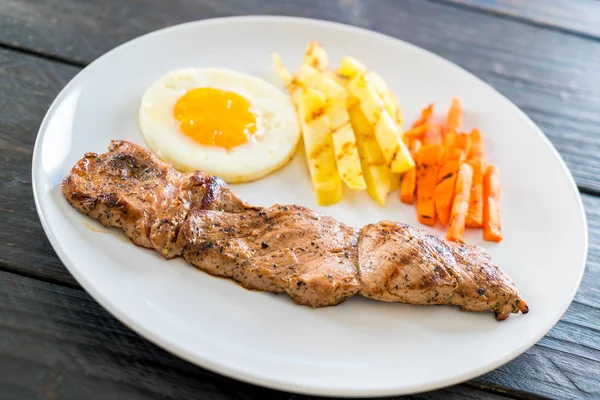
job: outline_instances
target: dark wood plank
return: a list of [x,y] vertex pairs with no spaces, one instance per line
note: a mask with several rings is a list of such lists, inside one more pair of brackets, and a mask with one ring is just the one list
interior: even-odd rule
[[0,276],[0,358],[0,399],[32,399],[36,398],[63,399],[172,399],[192,398],[207,399],[263,398],[267,395],[283,399],[283,394],[239,383],[196,367],[165,352],[139,337],[110,316],[82,290],[71,289],[8,273],[2,272]]
[[557,29],[595,39],[600,39],[600,3],[596,0],[437,0],[470,7],[500,15],[507,16],[553,29]]
[[55,280],[68,284],[77,285],[56,256],[43,231],[33,201],[31,181],[31,162],[33,147],[39,125],[52,101],[61,88],[79,71],[75,68],[0,49],[0,114],[0,241],[2,248],[0,252],[0,264],[2,268],[49,280]]
[[[82,290],[67,288],[0,271],[0,389],[0,399],[32,399],[36,398],[59,399],[211,399],[291,399],[297,396],[238,382],[215,374],[176,358],[136,335],[113,318]],[[465,386],[457,386],[448,389],[411,396],[405,399],[481,399],[504,400],[504,396],[488,394]]]
[[219,16],[251,14],[274,14],[321,18],[357,25],[386,33],[428,49],[466,68],[492,85],[523,109],[544,131],[561,153],[574,175],[578,184],[588,190],[600,192],[600,113],[600,75],[596,72],[600,61],[600,42],[594,41],[443,3],[414,0],[380,0],[375,5],[368,0],[329,2],[306,0],[291,2],[275,2],[268,0],[213,2],[199,2],[191,0],[178,0],[170,2],[133,0],[98,2],[83,2],[76,0],[53,0],[42,2],[34,0],[4,0],[0,5],[0,24],[3,28],[0,43],[48,54],[80,63],[90,61],[117,45],[149,31],[187,21]]

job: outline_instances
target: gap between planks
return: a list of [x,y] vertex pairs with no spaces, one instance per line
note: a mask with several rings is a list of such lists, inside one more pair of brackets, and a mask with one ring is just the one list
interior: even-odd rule
[[597,189],[584,187],[577,185],[578,190],[580,194],[584,194],[593,196],[598,197],[600,197],[600,189]]
[[483,381],[476,380],[479,378],[474,378],[473,380],[467,381],[462,383],[461,385],[480,391],[484,393],[491,394],[517,400],[546,400],[548,397],[539,396],[532,393],[524,392],[517,390],[513,389],[509,392],[504,389],[503,387],[490,384]]
[[[6,262],[0,261],[0,272],[7,272],[16,275],[32,279],[39,281],[64,287],[73,289],[84,290],[77,282],[71,282],[46,276],[42,274],[39,274],[34,271],[27,271],[14,267]],[[62,267],[66,269],[64,265],[61,260]]]
[[0,42],[0,49],[3,49],[31,56],[38,58],[55,62],[62,64],[81,68],[85,68],[89,63],[81,60],[77,60],[64,57],[43,51],[32,49],[26,48],[21,46],[17,46],[7,43]]

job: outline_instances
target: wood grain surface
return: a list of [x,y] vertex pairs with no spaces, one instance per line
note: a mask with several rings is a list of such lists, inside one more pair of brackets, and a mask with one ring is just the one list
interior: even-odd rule
[[[312,398],[287,394],[233,381],[191,365],[159,349],[120,324],[85,293],[60,262],[48,242],[35,211],[31,187],[31,157],[36,134],[45,112],[60,89],[86,64],[117,45],[149,31],[187,21],[227,15],[262,14],[293,15],[339,21],[380,31],[431,50],[475,73],[515,102],[541,127],[565,159],[582,191],[600,195],[600,54],[598,0],[397,0],[281,1],[259,0],[208,1],[190,0],[133,0],[93,2],[77,0],[2,0],[0,8],[0,399],[177,399],[184,398],[215,399]],[[449,389],[406,397],[411,399],[600,398],[600,197],[583,195],[591,237],[587,267],[580,289],[565,316],[538,344],[510,363],[475,380]]]
[[73,0],[5,0],[0,3],[0,43],[84,65],[121,43],[145,33],[178,23],[213,17],[250,14],[279,14],[333,20],[376,30],[415,44],[438,54],[469,70],[499,90],[528,114],[542,129],[558,149],[570,168],[579,186],[588,191],[600,192],[600,103],[600,75],[597,67],[600,63],[600,42],[538,27],[441,2],[417,0],[289,1],[256,0],[210,1],[176,0],[167,2],[135,0],[92,2]]
[[62,87],[78,72],[78,68],[52,62],[35,57],[0,49],[0,129],[0,247],[0,265],[2,269],[72,285],[76,285],[75,281],[66,270],[55,254],[42,229],[33,200],[31,180],[31,162],[34,144],[38,129],[49,106]]
[[532,23],[546,28],[555,29],[595,39],[600,39],[600,2],[596,0],[437,0],[469,7],[503,16],[507,16],[528,23]]

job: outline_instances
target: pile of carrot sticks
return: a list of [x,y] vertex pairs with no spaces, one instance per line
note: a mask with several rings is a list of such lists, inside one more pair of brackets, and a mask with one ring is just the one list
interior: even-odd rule
[[501,242],[502,238],[499,203],[500,189],[499,171],[496,166],[487,164],[481,134],[477,128],[468,133],[462,132],[463,115],[461,101],[457,98],[453,98],[444,123],[434,123],[434,104],[430,105],[424,109],[409,131],[405,132],[404,139],[416,164],[414,168],[403,174],[400,186],[400,200],[407,204],[416,204],[419,222],[433,227],[438,222],[448,229],[446,238],[451,241],[463,242],[465,228],[483,228],[483,238],[487,241]]

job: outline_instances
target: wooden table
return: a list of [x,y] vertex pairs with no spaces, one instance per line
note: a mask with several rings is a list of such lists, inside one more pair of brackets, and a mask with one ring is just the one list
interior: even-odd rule
[[84,292],[58,259],[45,236],[36,213],[31,190],[31,158],[36,133],[48,106],[63,86],[88,63],[119,44],[149,31],[186,21],[231,15],[261,14],[290,15],[338,21],[376,30],[426,48],[472,71],[512,100],[540,126],[566,161],[575,178],[585,204],[590,234],[590,245],[587,267],[580,289],[568,311],[548,335],[516,360],[475,380],[443,390],[411,396],[415,399],[505,398],[600,398],[600,0],[312,0],[294,1],[256,0],[145,0],[86,1],[82,0],[1,0],[0,11],[0,247],[0,399],[194,399],[305,398],[241,383],[193,366],[152,345],[114,319]]

